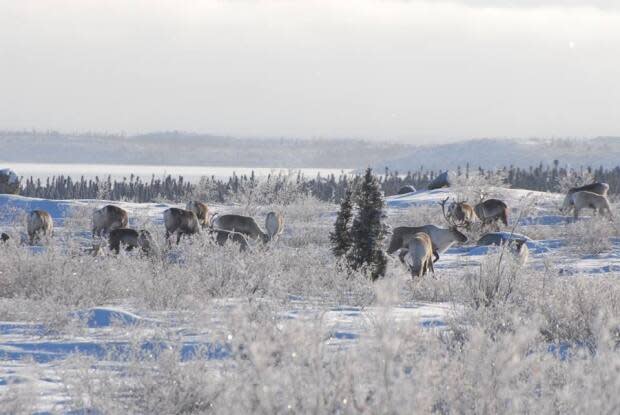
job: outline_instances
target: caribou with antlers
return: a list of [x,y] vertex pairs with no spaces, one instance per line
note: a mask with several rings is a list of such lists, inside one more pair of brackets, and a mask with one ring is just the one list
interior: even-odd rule
[[[464,201],[455,201],[450,204],[446,217],[449,217],[452,222],[469,230],[477,217],[474,209],[471,205]],[[444,206],[448,199],[448,197],[441,202],[442,206]]]
[[407,252],[408,247],[415,234],[421,232],[425,233],[430,237],[432,245],[432,251],[435,258],[434,263],[439,259],[439,254],[443,253],[455,243],[465,243],[469,239],[458,229],[464,225],[458,224],[446,214],[445,207],[447,199],[441,202],[443,216],[450,226],[447,230],[433,225],[427,225],[414,227],[404,226],[394,228],[390,242],[387,251],[388,254],[392,254],[400,249],[401,252],[399,256],[402,261]]

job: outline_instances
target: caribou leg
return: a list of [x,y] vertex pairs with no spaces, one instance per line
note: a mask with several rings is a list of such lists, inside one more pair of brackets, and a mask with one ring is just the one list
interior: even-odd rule
[[399,258],[402,264],[403,263],[404,265],[405,261],[405,256],[407,255],[408,251],[409,250],[402,248],[399,254]]

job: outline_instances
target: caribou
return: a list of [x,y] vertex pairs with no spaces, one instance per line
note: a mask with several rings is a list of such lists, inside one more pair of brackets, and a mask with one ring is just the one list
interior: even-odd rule
[[[411,273],[412,277],[422,277],[430,270],[434,275],[433,258],[434,253],[430,236],[423,232],[418,232],[411,237],[405,255],[409,257],[407,264]],[[405,262],[404,258],[400,259]]]
[[237,232],[221,231],[214,231],[216,237],[215,240],[218,245],[223,246],[230,241],[239,244],[241,251],[245,251],[248,247],[248,242],[246,236],[242,234]]
[[169,208],[163,213],[166,232],[165,237],[169,244],[170,242],[169,237],[176,233],[177,237],[176,244],[178,245],[183,234],[184,235],[192,235],[200,232],[200,228],[198,218],[194,212],[178,208]]
[[203,203],[204,202],[196,201],[192,200],[187,202],[186,206],[186,210],[191,211],[195,213],[200,224],[204,228],[208,226],[209,214],[208,208],[207,204]]
[[129,228],[117,228],[109,232],[109,249],[119,255],[121,245],[124,246],[126,251],[130,251],[135,248],[141,248],[143,252],[147,254],[151,252],[155,245],[151,234],[146,230],[137,231]]
[[0,241],[3,243],[8,242],[10,240],[10,236],[6,233],[3,232],[0,237]]
[[29,213],[27,220],[27,233],[29,237],[30,244],[32,245],[36,240],[40,240],[41,234],[48,237],[52,236],[53,230],[53,221],[51,216],[48,212],[41,210],[34,210]]
[[269,212],[266,217],[265,224],[265,228],[270,240],[272,240],[283,232],[284,224],[284,217],[279,213],[273,212]]
[[570,201],[567,208],[563,205],[563,211],[567,210],[574,209],[574,218],[578,220],[580,210],[587,208],[593,208],[595,215],[597,211],[602,215],[607,214],[610,220],[613,219],[610,206],[607,197],[596,193],[585,191],[579,191],[574,193],[570,197]]
[[[447,199],[441,202],[443,216],[450,226],[448,229],[440,228],[434,225],[427,225],[414,227],[406,226],[397,227],[393,229],[392,236],[387,251],[388,254],[392,254],[400,249],[403,250],[407,248],[414,235],[420,232],[426,233],[430,237],[432,244],[432,250],[435,258],[434,263],[439,259],[439,254],[442,254],[455,243],[465,243],[468,239],[466,235],[459,231],[459,225],[454,222],[445,212],[445,206]],[[402,260],[406,252],[401,251],[399,256]]]
[[[449,206],[447,215],[454,223],[464,227],[467,229],[470,229],[476,218],[476,214],[473,207],[469,204],[464,201],[457,201],[459,202],[454,202]],[[444,202],[447,201],[447,197]]]
[[508,224],[508,208],[505,202],[498,199],[487,199],[475,205],[474,210],[477,217],[481,220],[483,228],[488,225],[495,224],[499,231],[499,226],[496,222],[501,221],[506,227]]
[[126,228],[128,223],[128,216],[127,211],[117,206],[111,205],[107,205],[97,210],[93,214],[92,220],[93,224],[92,233],[93,236],[101,236],[104,234],[109,234],[110,231],[120,228]]
[[569,189],[566,195],[561,208],[560,209],[561,212],[567,214],[574,208],[573,197],[574,194],[582,191],[594,193],[604,197],[606,197],[610,186],[606,183],[596,182],[590,184],[579,187],[574,187]]
[[522,264],[526,263],[529,257],[529,249],[527,245],[529,238],[523,235],[519,234],[504,232],[491,232],[483,235],[477,242],[477,246],[507,246],[512,254],[519,259]]
[[220,232],[237,233],[254,240],[260,239],[264,243],[269,242],[270,236],[262,230],[252,217],[233,214],[227,214],[223,215],[219,215],[214,218],[212,222],[212,227],[215,232]]

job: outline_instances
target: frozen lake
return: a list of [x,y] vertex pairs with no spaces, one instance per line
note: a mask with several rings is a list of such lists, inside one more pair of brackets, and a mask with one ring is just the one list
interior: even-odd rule
[[250,175],[253,170],[256,176],[266,176],[270,174],[287,173],[296,174],[300,172],[307,177],[313,177],[320,173],[324,177],[331,174],[338,176],[342,173],[352,173],[351,169],[325,168],[301,168],[255,167],[223,166],[188,166],[166,165],[121,165],[99,164],[53,164],[0,162],[0,168],[12,168],[18,176],[26,178],[44,179],[48,177],[60,175],[70,176],[75,179],[83,176],[87,179],[97,177],[102,178],[111,175],[113,179],[122,179],[132,174],[143,179],[150,179],[152,175],[159,177],[170,175],[174,177],[182,176],[186,181],[197,182],[203,176],[214,176],[221,179],[229,178],[234,172],[238,175]]

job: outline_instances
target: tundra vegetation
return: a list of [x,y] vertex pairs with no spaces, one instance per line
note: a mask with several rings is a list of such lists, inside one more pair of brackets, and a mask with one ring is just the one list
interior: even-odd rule
[[[216,362],[205,357],[210,351],[200,349],[193,359],[182,359],[183,344],[173,326],[159,325],[135,332],[130,343],[134,345],[120,370],[91,357],[78,356],[42,368],[32,364],[32,371],[63,380],[65,399],[62,409],[116,414],[127,413],[331,413],[335,414],[364,413],[615,413],[620,406],[620,282],[618,273],[563,275],[561,266],[566,257],[609,252],[618,231],[604,218],[562,223],[544,230],[538,225],[522,225],[517,231],[542,238],[558,237],[567,243],[562,249],[526,266],[500,248],[482,257],[476,267],[456,261],[456,266],[435,269],[435,279],[428,274],[412,283],[408,269],[395,258],[384,256],[383,277],[374,281],[366,267],[342,266],[362,231],[351,232],[357,217],[375,219],[365,230],[383,234],[385,222],[391,226],[445,225],[439,206],[424,205],[391,211],[382,219],[383,201],[376,197],[376,183],[371,177],[365,184],[365,197],[349,193],[336,219],[337,206],[300,192],[265,204],[248,196],[245,204],[229,205],[227,213],[265,218],[269,211],[281,212],[286,220],[286,231],[276,245],[256,243],[243,252],[230,243],[220,247],[206,232],[199,232],[167,248],[164,226],[141,219],[140,225],[163,250],[158,256],[121,251],[119,255],[88,256],[75,236],[89,229],[83,222],[84,211],[76,210],[40,251],[18,243],[21,228],[3,224],[3,230],[13,237],[0,247],[0,321],[36,321],[56,336],[78,336],[88,329],[69,318],[74,310],[106,305],[123,305],[146,315],[175,315],[175,324],[209,332],[213,341],[223,343],[231,352],[227,358]],[[334,346],[326,314],[343,307],[373,311],[358,339]],[[443,326],[428,329],[393,317],[394,306],[444,301],[451,308]],[[0,413],[34,412],[41,398],[17,381],[0,398]],[[167,342],[157,353],[139,347],[144,340]],[[303,318],[285,318],[294,306],[309,311]],[[530,212],[531,201],[524,201],[514,209]],[[364,251],[374,258],[378,243]],[[337,239],[338,229],[348,230],[344,239]],[[213,309],[224,308],[214,320]],[[556,206],[545,213],[555,214]]]

